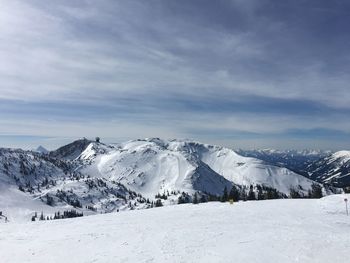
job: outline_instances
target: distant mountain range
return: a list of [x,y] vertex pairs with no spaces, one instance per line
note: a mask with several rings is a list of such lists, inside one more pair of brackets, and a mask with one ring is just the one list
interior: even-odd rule
[[295,172],[318,182],[331,185],[337,187],[346,187],[350,186],[350,151],[340,151],[336,152],[317,150],[303,150],[299,151],[295,150],[288,150],[284,151],[278,150],[264,149],[266,150],[237,150],[238,153],[244,156],[257,158],[277,166],[285,167]]
[[324,157],[326,157],[333,153],[329,151],[315,150],[282,150],[264,149],[261,150],[237,150],[237,154],[238,153],[244,156],[257,158],[277,166],[285,167],[296,172],[305,176],[309,176],[308,166]]
[[339,151],[324,157],[310,164],[307,168],[309,172],[309,178],[316,181],[329,184],[338,187],[346,187],[350,186],[350,151]]
[[[318,151],[275,151],[271,150],[249,151],[235,150],[191,141],[179,140],[163,140],[156,138],[151,138],[110,145],[85,139],[77,140],[54,151],[48,152],[41,146],[35,151],[26,151],[18,149],[0,149],[0,207],[10,207],[12,216],[32,215],[34,211],[44,210],[52,213],[56,211],[74,207],[89,214],[129,209],[139,209],[153,206],[161,195],[164,204],[175,204],[182,195],[190,196],[197,194],[202,197],[223,195],[224,189],[230,190],[234,186],[244,192],[252,191],[256,193],[262,189],[274,189],[280,197],[289,195],[292,190],[302,196],[307,195],[315,181],[340,186],[340,181],[346,186],[348,160],[345,153],[340,156],[328,152]],[[329,193],[337,190],[326,186],[322,191]]]

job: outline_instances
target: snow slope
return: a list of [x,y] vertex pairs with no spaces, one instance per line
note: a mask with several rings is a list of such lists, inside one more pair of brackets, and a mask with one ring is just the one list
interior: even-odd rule
[[2,211],[4,216],[6,216],[10,222],[24,221],[28,222],[35,211],[39,212],[44,210],[46,213],[50,213],[54,214],[54,212],[58,210],[52,207],[46,205],[38,199],[33,198],[27,194],[23,193],[24,192],[19,191],[17,187],[4,184],[0,181],[0,211]]
[[350,186],[350,151],[339,151],[327,157],[323,158],[316,162],[312,164],[308,167],[310,178],[319,182],[328,183],[340,187]]
[[312,181],[287,169],[271,165],[254,158],[244,157],[229,149],[221,147],[208,145],[189,141],[173,140],[162,140],[154,138],[130,141],[109,149],[105,154],[96,154],[91,145],[77,158],[88,159],[89,163],[81,168],[81,173],[102,177],[120,182],[135,191],[150,197],[167,190],[178,190],[192,193],[196,191],[207,192],[213,194],[221,194],[225,186],[229,188],[231,184],[247,186],[261,184],[272,187],[285,194],[289,194],[290,188],[301,189],[304,194],[312,186]]
[[[132,209],[139,209],[147,207],[145,203],[145,199],[137,193],[132,192],[120,183],[113,181],[109,181],[103,178],[89,178],[83,174],[80,174],[77,170],[81,165],[80,161],[66,160],[66,156],[71,156],[72,152],[77,153],[72,147],[68,147],[68,152],[58,151],[63,155],[62,159],[45,154],[17,149],[4,149],[0,148],[0,209],[10,221],[30,221],[35,212],[40,213],[42,210],[46,216],[53,216],[56,211],[62,212],[73,208],[86,215],[117,210]],[[79,141],[77,145],[81,145]],[[80,152],[77,157],[82,153]]]
[[92,141],[85,138],[83,139],[77,140],[71,143],[61,147],[56,150],[49,153],[51,157],[58,158],[56,159],[72,160],[76,159],[92,142]]
[[229,149],[214,146],[212,147],[206,146],[201,155],[202,160],[210,166],[213,170],[222,175],[227,179],[237,184],[242,185],[259,184],[272,187],[285,194],[289,194],[291,186],[296,189],[300,187],[305,190],[310,188],[313,182],[300,175],[293,172],[286,168],[274,166],[255,158],[244,157]]
[[246,262],[287,262],[311,262],[324,263],[333,262],[342,263],[348,262],[350,216],[345,215],[343,199],[345,195],[338,195],[316,200],[278,200],[241,202],[231,205],[227,203],[209,203],[197,205],[192,204],[107,214],[81,218],[20,224],[0,224],[0,257],[2,262],[114,262]]
[[[98,170],[100,174],[113,180],[119,181],[135,191],[139,192],[146,196],[153,197],[156,193],[161,193],[166,190],[178,190],[192,193],[195,190],[208,192],[214,194],[221,194],[225,186],[229,187],[232,183],[226,180],[221,176],[217,174],[206,165],[196,160],[191,160],[181,152],[173,150],[167,147],[163,141],[146,140],[144,141],[132,141],[121,145],[119,149],[112,151],[108,154],[100,157],[96,163]],[[93,169],[93,167],[88,167],[88,169]]]

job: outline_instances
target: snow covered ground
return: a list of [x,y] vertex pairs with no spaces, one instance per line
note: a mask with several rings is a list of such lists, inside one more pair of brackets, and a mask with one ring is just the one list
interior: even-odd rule
[[318,200],[309,200],[293,199],[241,202],[231,205],[227,203],[210,203],[195,205],[190,204],[99,215],[72,219],[39,222],[17,223],[0,223],[0,262],[246,262],[349,262],[350,240],[350,217],[345,214],[344,195],[334,195]]

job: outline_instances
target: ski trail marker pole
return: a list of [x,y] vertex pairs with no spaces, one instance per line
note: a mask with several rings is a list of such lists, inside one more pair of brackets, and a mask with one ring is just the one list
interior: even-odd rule
[[349,199],[345,198],[344,199],[346,206],[346,214],[349,215],[348,212],[348,200]]

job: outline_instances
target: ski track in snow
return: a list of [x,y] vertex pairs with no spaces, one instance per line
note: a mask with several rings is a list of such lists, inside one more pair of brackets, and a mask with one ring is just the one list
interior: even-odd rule
[[277,200],[242,202],[232,204],[215,202],[197,205],[190,204],[108,214],[72,219],[38,222],[0,224],[0,262],[165,262],[307,262],[347,262],[350,246],[350,217],[345,215],[344,195],[335,195],[318,200]]

